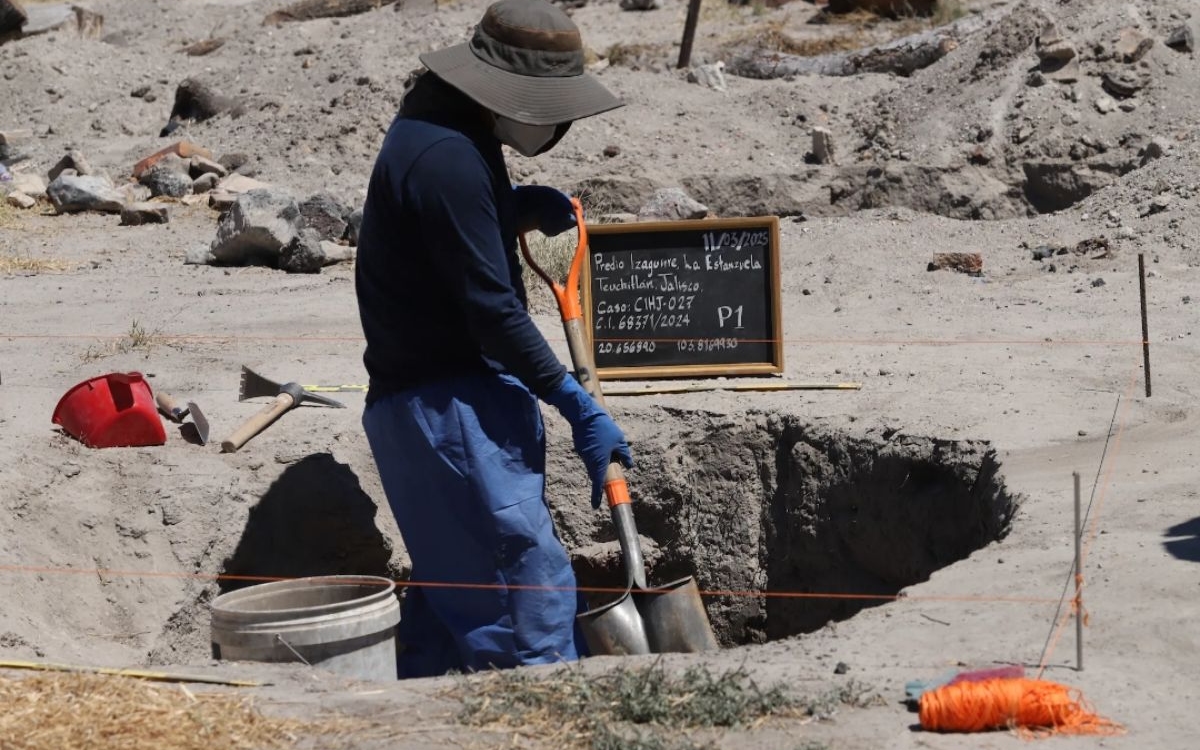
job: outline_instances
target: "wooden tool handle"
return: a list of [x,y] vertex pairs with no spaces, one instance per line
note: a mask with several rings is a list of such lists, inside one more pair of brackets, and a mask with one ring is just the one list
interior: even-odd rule
[[247,442],[294,406],[295,402],[291,395],[281,392],[274,401],[244,423],[228,438],[222,442],[222,452],[235,452]]
[[173,421],[178,422],[182,420],[187,414],[189,410],[185,407],[180,406],[178,402],[170,395],[162,391],[155,393],[155,401],[158,408],[163,414]]

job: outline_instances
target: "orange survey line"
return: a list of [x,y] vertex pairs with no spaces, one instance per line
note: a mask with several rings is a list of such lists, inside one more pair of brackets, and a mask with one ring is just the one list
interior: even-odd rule
[[[700,595],[706,597],[743,597],[900,601],[948,601],[1044,604],[1058,602],[1055,598],[1025,596],[938,595],[835,593],[781,591],[721,590],[701,590]],[[139,571],[93,568],[72,568],[18,565],[0,565],[0,572],[46,574],[94,575],[101,578],[112,577],[174,578],[213,581],[271,582],[295,580],[291,577],[193,573],[162,571]],[[571,587],[535,585],[487,584],[394,580],[397,586],[451,589],[496,590],[532,590],[622,594],[627,590],[623,587]],[[648,591],[656,591],[652,586]]]
[[[963,346],[1142,346],[1145,341],[1120,339],[1108,340],[1078,339],[1047,340],[1043,339],[972,339],[952,340],[924,339],[882,339],[760,338],[724,337],[742,344],[762,344],[767,343],[794,346],[848,345],[863,346]],[[244,341],[252,343],[275,342],[365,342],[362,336],[303,335],[287,336],[239,336],[216,334],[198,334],[155,332],[154,337],[165,341],[226,342]],[[129,334],[36,334],[0,333],[0,338],[14,340],[122,340]],[[618,343],[640,341],[666,344],[693,341],[696,337],[673,338],[659,337],[595,337],[593,341]],[[566,341],[560,337],[547,337],[547,341]]]

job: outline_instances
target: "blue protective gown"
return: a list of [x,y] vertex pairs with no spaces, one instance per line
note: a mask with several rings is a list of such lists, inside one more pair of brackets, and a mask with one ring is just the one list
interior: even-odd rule
[[364,361],[371,379],[363,423],[389,503],[413,563],[412,585],[406,589],[399,629],[402,678],[575,659],[578,655],[574,617],[581,605],[567,554],[556,537],[544,497],[545,435],[537,397],[555,389],[566,372],[528,316],[516,250],[512,192],[498,142],[484,127],[477,107],[426,73],[389,130],[372,174],[359,239],[356,290],[367,345]]

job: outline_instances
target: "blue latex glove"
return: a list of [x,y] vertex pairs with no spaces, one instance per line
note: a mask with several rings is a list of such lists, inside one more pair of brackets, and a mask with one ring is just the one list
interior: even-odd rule
[[612,461],[618,461],[628,469],[633,465],[630,450],[623,433],[607,413],[583,388],[574,377],[568,374],[556,390],[545,397],[546,402],[554,406],[571,425],[575,450],[583,460],[592,482],[592,508],[599,508],[603,491],[606,470]]
[[574,209],[568,196],[555,188],[538,185],[514,187],[518,231],[523,232],[537,230],[548,236],[554,236],[571,229],[577,226]]

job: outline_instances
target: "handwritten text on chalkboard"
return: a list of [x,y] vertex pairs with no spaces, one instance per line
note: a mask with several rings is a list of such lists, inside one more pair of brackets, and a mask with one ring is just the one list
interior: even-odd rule
[[[661,223],[623,226],[618,232],[601,226],[590,235],[587,279],[590,322],[596,362],[603,377],[605,368],[686,367],[709,366],[723,372],[739,366],[774,372],[779,364],[777,325],[777,256],[771,240],[777,236],[776,218],[758,219],[759,226],[722,228],[718,221]],[[744,225],[756,220],[742,219],[723,222]]]

